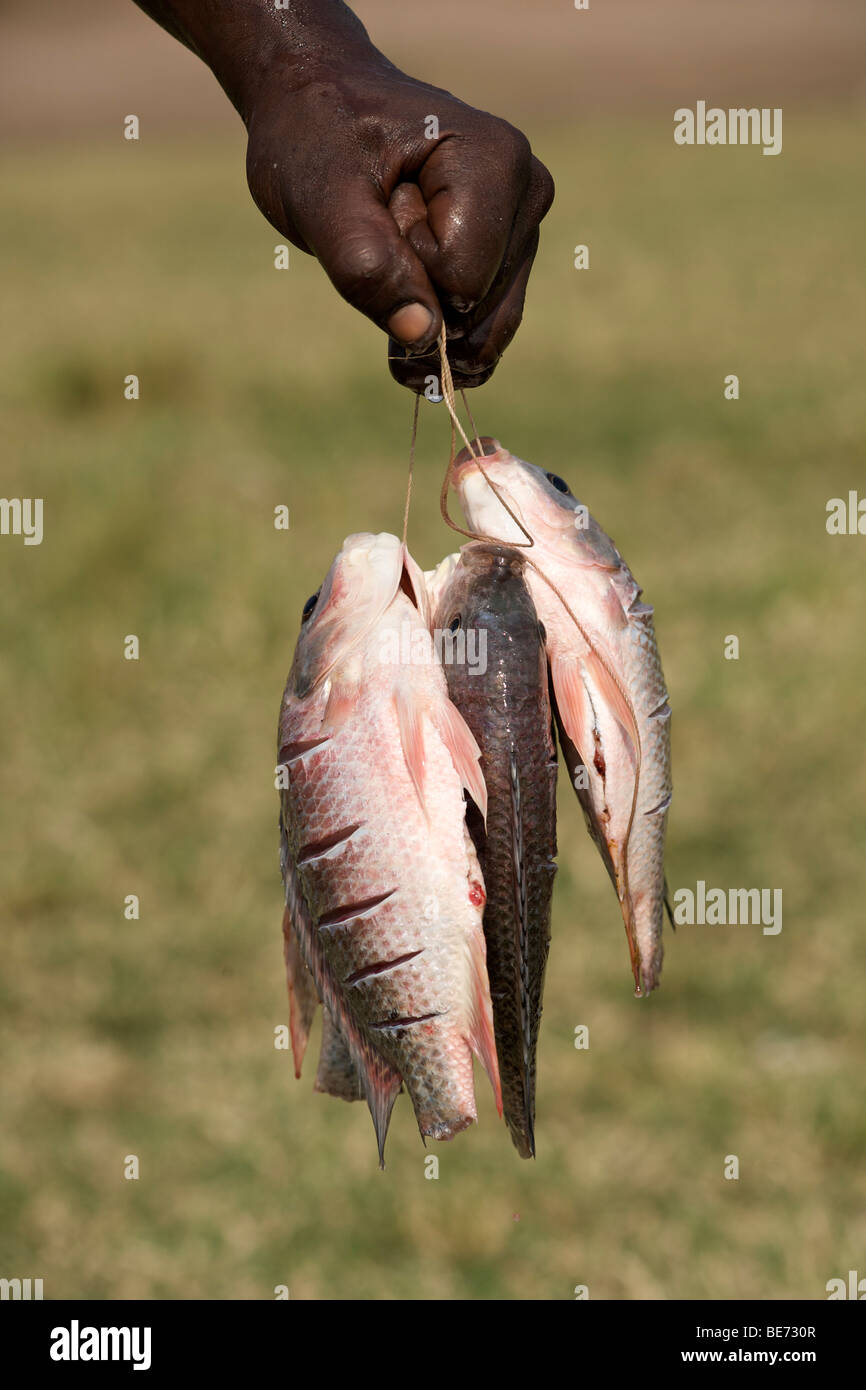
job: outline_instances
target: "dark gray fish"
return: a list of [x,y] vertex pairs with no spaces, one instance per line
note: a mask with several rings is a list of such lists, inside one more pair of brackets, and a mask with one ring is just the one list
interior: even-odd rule
[[543,981],[549,947],[551,901],[555,864],[556,765],[543,630],[524,579],[524,563],[519,551],[475,542],[442,564],[427,585],[435,604],[434,635],[440,641],[449,694],[471,730],[481,751],[481,767],[488,790],[487,823],[472,805],[466,816],[482,870],[487,896],[483,920],[504,1113],[514,1145],[522,1157],[534,1156],[536,1053],[542,1005]]

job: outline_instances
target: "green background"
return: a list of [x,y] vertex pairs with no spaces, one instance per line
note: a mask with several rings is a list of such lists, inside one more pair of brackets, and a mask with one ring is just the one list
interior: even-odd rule
[[[634,1000],[619,909],[566,782],[560,787],[560,859],[539,1066],[536,1162],[518,1160],[479,1073],[479,1125],[435,1151],[440,1178],[430,1182],[408,1100],[397,1103],[382,1174],[367,1111],[311,1092],[318,1024],[302,1082],[272,1039],[288,1015],[281,952],[275,755],[276,715],[302,608],[347,532],[401,527],[411,398],[387,378],[381,335],[339,300],[314,262],[293,249],[288,272],[272,267],[277,236],[252,206],[242,179],[243,133],[155,135],[135,145],[106,134],[3,152],[7,330],[0,339],[5,495],[45,498],[45,542],[0,541],[3,908],[0,1275],[44,1278],[46,1297],[268,1298],[284,1283],[294,1298],[569,1298],[584,1283],[593,1298],[824,1298],[827,1279],[866,1269],[864,1053],[864,538],[827,535],[827,499],[863,491],[863,111],[786,109],[784,153],[676,148],[669,111],[530,120],[526,129],[558,181],[521,331],[494,380],[471,400],[478,424],[520,455],[562,474],[613,536],[651,600],[672,701],[675,793],[669,828],[670,885],[783,889],[783,928],[693,926],[668,935],[662,986],[647,1003]],[[436,506],[449,441],[444,407],[422,404],[410,546],[424,567],[455,547]],[[590,245],[591,269],[573,270],[573,246]],[[138,373],[142,399],[124,401],[123,378]],[[123,660],[125,634],[140,636],[140,661]],[[140,921],[123,919],[128,893],[141,895]],[[723,399],[724,376],[739,375],[740,401]],[[279,503],[292,511],[288,534],[272,527]],[[123,1180],[125,1155],[139,1156],[140,1180]],[[739,1156],[739,1181],[724,1179],[726,1155]],[[576,1025],[589,1026],[589,1050],[573,1048]],[[727,635],[739,637],[739,661],[723,659]]]

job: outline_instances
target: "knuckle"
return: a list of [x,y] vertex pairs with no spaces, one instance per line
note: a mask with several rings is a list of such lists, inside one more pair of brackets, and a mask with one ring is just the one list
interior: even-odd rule
[[508,123],[503,122],[500,137],[501,156],[505,171],[514,183],[524,182],[529,173],[533,158],[529,141],[523,133]]
[[538,221],[542,220],[549,210],[555,197],[555,184],[550,172],[542,162],[533,156],[531,174],[531,189],[533,202]]
[[389,247],[380,240],[364,235],[356,235],[343,238],[337,245],[330,270],[333,280],[342,293],[348,297],[369,295],[392,269],[393,259]]

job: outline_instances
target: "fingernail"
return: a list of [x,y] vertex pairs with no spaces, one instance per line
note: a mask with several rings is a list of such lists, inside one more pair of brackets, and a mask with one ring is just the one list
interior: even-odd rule
[[388,331],[403,344],[410,345],[424,338],[427,334],[433,322],[433,315],[427,307],[419,303],[410,303],[397,310],[388,321]]

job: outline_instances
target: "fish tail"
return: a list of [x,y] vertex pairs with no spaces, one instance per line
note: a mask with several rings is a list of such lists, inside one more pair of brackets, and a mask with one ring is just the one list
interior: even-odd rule
[[[640,932],[630,896],[622,901],[623,916],[628,939],[634,973],[636,997],[646,997],[659,986],[663,954],[662,931],[664,912],[663,903],[655,901],[652,920],[649,924],[649,937],[644,923],[644,932]],[[642,949],[641,939],[650,941],[647,950]]]
[[534,1130],[534,1125],[531,1123],[525,1128],[513,1123],[506,1121],[511,1139],[514,1147],[520,1157],[526,1159],[535,1158],[536,1154]]

